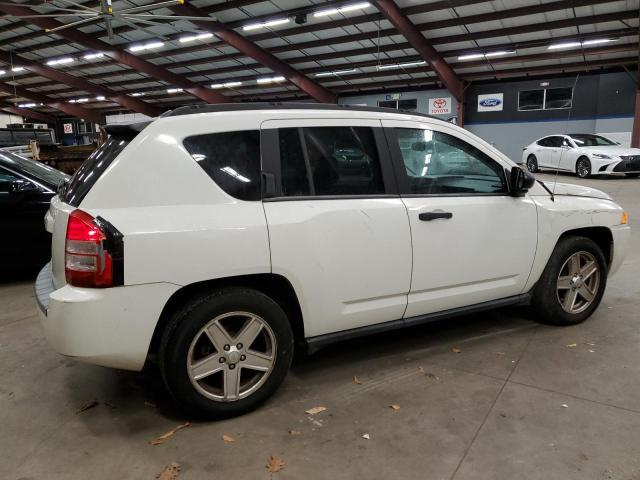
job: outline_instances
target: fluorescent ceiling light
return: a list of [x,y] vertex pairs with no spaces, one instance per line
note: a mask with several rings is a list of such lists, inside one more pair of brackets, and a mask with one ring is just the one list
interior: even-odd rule
[[97,96],[95,99],[98,101],[103,101],[105,100],[105,96]]
[[243,82],[239,81],[231,81],[233,82],[220,83],[211,85],[211,88],[215,89],[224,88],[231,88],[239,86],[241,86]]
[[0,70],[0,75],[2,75],[6,74],[6,71],[4,70]]
[[14,67],[10,70],[13,72],[20,72],[25,70],[25,67]]
[[510,50],[508,51],[498,51],[483,53],[476,53],[459,56],[457,60],[467,60],[483,58],[488,58],[507,55],[514,54],[517,52],[514,50]]
[[582,45],[581,42],[566,42],[562,43],[554,44],[548,46],[548,49],[552,50],[553,49],[571,48],[578,47]]
[[64,57],[58,59],[50,60],[46,62],[46,65],[51,66],[71,63],[75,61],[75,59],[71,57]]
[[210,38],[214,37],[212,33],[200,33],[202,34],[189,35],[179,38],[179,42],[182,43],[186,43],[197,40],[201,40]]
[[378,70],[382,70],[400,68],[416,66],[422,65],[426,64],[426,61],[418,61],[414,62],[410,62],[397,64],[395,64],[377,65]]
[[144,96],[144,92],[134,92],[136,93],[131,93],[131,96],[135,97]]
[[142,44],[131,46],[129,49],[130,52],[135,52],[159,48],[164,46],[164,42],[158,41],[153,41]]
[[290,22],[290,18],[282,18],[284,19],[279,19],[256,23],[250,24],[243,26],[243,31],[248,31],[257,29],[261,28],[270,27],[278,25],[285,24]]
[[166,90],[169,94],[181,92],[184,90],[181,88],[171,88]]
[[84,55],[83,58],[86,60],[90,60],[104,57],[104,53],[100,52],[94,52],[96,53],[92,53]]
[[23,108],[28,108],[35,107],[36,105],[36,103],[26,103],[22,104],[19,104],[18,107]]
[[584,41],[582,43],[583,46],[590,45],[602,44],[611,42],[615,41],[615,39],[603,38],[601,39],[596,39]]
[[314,17],[319,17],[337,14],[338,13],[343,13],[356,10],[364,9],[369,7],[372,5],[368,2],[361,2],[350,5],[344,6],[345,7],[327,9],[318,11],[314,13]]
[[76,103],[85,103],[89,101],[89,99],[85,97],[86,98],[80,98],[76,100]]
[[258,84],[265,84],[279,82],[286,80],[284,76],[276,76],[274,77],[258,78],[257,81]]
[[75,99],[71,99],[66,102],[70,103],[76,103],[76,100]]
[[355,68],[347,70],[341,70],[326,72],[319,73],[315,74],[316,77],[320,77],[335,76],[352,73],[359,71]]

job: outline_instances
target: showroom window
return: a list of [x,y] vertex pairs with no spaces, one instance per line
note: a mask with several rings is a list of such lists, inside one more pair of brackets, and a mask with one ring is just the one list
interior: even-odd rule
[[283,195],[293,196],[372,195],[385,193],[378,154],[372,129],[367,127],[310,127],[306,128],[279,128],[282,183]]
[[571,108],[572,104],[573,89],[570,87],[565,88],[555,88],[545,89],[527,90],[519,91],[518,102],[518,111],[539,110],[543,110],[564,109]]
[[377,103],[379,107],[387,108],[391,108],[401,110],[413,112],[417,112],[417,99],[406,99],[402,100],[380,101]]
[[243,200],[261,200],[260,132],[255,130],[207,134],[188,137],[182,142],[187,150],[198,164],[225,192],[234,197]]
[[418,129],[396,128],[395,131],[408,178],[410,193],[415,194],[441,195],[448,194],[502,194],[508,191],[503,167],[480,150],[457,137],[444,133],[430,130]]

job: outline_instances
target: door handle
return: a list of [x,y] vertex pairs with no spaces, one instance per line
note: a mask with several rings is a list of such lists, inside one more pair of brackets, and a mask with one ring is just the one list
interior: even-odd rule
[[451,219],[453,215],[451,212],[433,211],[435,212],[424,212],[419,214],[419,219],[422,221],[431,221],[437,219]]

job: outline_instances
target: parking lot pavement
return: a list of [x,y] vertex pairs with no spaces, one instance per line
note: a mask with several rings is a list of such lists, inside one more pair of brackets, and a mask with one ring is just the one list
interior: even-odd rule
[[[0,479],[152,479],[173,461],[181,465],[179,479],[235,478],[323,479],[384,478],[411,479],[640,479],[640,383],[640,314],[640,232],[634,228],[629,255],[619,273],[611,279],[602,304],[591,320],[571,328],[544,327],[531,321],[525,310],[514,308],[477,314],[398,332],[338,344],[296,362],[282,388],[260,409],[243,417],[217,422],[190,424],[156,447],[147,442],[191,419],[171,409],[154,369],[139,374],[115,371],[79,363],[55,354],[46,344],[37,319],[31,283],[25,282],[0,284]],[[590,185],[610,193],[629,213],[632,226],[640,224],[640,180],[622,178],[582,180],[561,174],[558,181]],[[285,468],[273,475],[264,467],[270,455],[282,460]],[[327,409],[313,416],[304,412],[317,405]],[[556,175],[540,174],[542,180],[552,182]]]

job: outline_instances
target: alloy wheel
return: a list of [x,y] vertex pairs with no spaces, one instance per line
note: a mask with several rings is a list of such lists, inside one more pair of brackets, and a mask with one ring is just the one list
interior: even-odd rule
[[187,360],[187,368],[189,379],[198,392],[210,399],[222,402],[231,402],[247,397],[260,388],[266,381],[275,365],[277,344],[273,331],[266,321],[256,314],[240,311],[236,311],[217,316],[206,324],[195,336],[190,345]]
[[571,255],[565,262],[560,270],[557,280],[557,298],[564,311],[571,314],[577,314],[586,310],[594,301],[597,295],[600,282],[601,270],[595,258],[591,253],[585,251],[581,251]]
[[537,171],[537,162],[535,158],[536,157],[530,156],[527,160],[526,165],[529,172],[534,173]]
[[584,159],[579,159],[577,165],[576,170],[579,177],[584,178],[588,177],[590,175],[591,171],[590,163],[588,160]]

